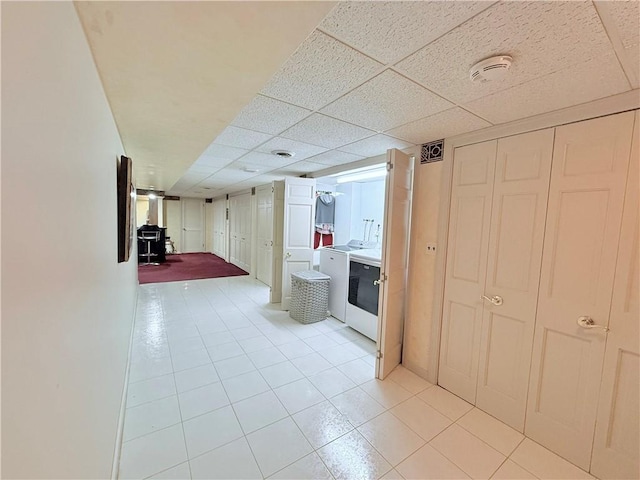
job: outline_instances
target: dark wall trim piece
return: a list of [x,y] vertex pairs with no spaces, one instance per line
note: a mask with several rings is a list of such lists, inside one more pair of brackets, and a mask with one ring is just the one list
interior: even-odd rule
[[182,198],[178,196],[164,196],[164,200],[169,200],[178,201]]
[[145,195],[154,194],[158,196],[163,197],[165,193],[164,191],[155,190],[141,189],[136,189],[136,195]]

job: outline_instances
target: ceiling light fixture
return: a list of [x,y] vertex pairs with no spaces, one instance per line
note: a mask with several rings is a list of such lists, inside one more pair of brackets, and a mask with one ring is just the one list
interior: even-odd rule
[[248,173],[258,173],[260,170],[258,168],[250,167],[244,167],[243,170]]
[[290,158],[295,156],[295,152],[290,151],[286,150],[273,150],[271,153],[274,155],[284,158]]
[[345,175],[340,176],[336,178],[336,182],[339,184],[351,182],[355,182],[365,180],[370,180],[385,177],[387,172],[385,167],[384,169],[380,169],[370,170],[362,172]]
[[502,77],[510,67],[512,63],[512,57],[507,55],[499,55],[482,60],[471,67],[470,72],[470,80],[475,83],[484,83]]
[[148,199],[153,200],[157,198],[156,194],[152,193],[149,193],[148,195]]

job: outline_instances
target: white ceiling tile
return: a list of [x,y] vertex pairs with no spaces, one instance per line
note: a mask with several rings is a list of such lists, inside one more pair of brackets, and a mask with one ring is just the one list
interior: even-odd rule
[[305,159],[323,152],[327,150],[326,148],[297,141],[280,137],[276,137],[268,142],[258,147],[257,151],[265,153],[270,153],[275,150],[287,150],[295,152],[295,156],[291,158],[289,163],[296,161]]
[[399,74],[391,70],[387,70],[341,98],[324,108],[321,112],[377,131],[384,131],[417,119],[422,118],[453,107],[454,105]]
[[607,6],[608,11],[615,23],[624,46],[627,48],[640,44],[640,2],[636,0],[619,1],[609,1],[605,2]]
[[217,167],[212,165],[208,165],[204,163],[193,162],[195,163],[188,169],[187,173],[205,173],[210,174],[216,171],[222,167]]
[[283,175],[272,172],[269,172],[271,173],[257,175],[257,176],[252,178],[251,180],[255,180],[260,185],[266,184],[277,180],[281,180],[285,177]]
[[[459,104],[491,94],[612,51],[610,42],[592,3],[583,1],[558,1],[554,2],[507,2],[496,4],[422,49],[398,64],[398,69],[443,96]],[[469,79],[469,70],[472,65],[488,56],[510,54],[515,61],[507,74],[503,79],[481,84],[472,83]]]
[[610,54],[551,74],[496,94],[490,95],[466,104],[466,108],[480,115],[494,123],[503,123],[583,103],[630,90],[627,80],[614,54]]
[[287,175],[299,175],[319,171],[327,168],[327,166],[325,165],[308,161],[300,161],[286,166],[278,170],[277,172]]
[[636,72],[636,77],[635,81],[634,88],[638,88],[638,77],[640,77],[640,43],[635,45],[627,48],[625,48],[625,52],[629,58],[630,68]]
[[214,143],[243,149],[250,150],[270,139],[272,135],[242,128],[232,126],[229,126],[215,139]]
[[246,172],[242,170],[230,168],[224,168],[217,172],[212,176],[212,181],[224,181],[228,183],[233,183],[241,181],[256,175],[256,173],[250,172]]
[[205,151],[202,155],[205,156],[214,157],[220,159],[235,160],[239,158],[248,152],[248,149],[242,149],[229,146],[212,143]]
[[326,167],[327,166],[331,166],[348,164],[365,158],[365,157],[335,150],[332,150],[310,158],[308,160],[313,162],[322,164]]
[[383,134],[379,134],[342,147],[339,150],[365,157],[371,157],[386,153],[387,150],[392,148],[401,149],[407,148],[413,145],[409,143]]
[[381,64],[334,39],[316,30],[305,41],[274,76],[263,90],[262,94],[311,109],[318,109],[365,81],[382,68]]
[[199,181],[207,177],[212,174],[209,172],[194,172],[188,171],[180,178],[179,182],[181,181],[188,182]]
[[240,161],[248,164],[259,165],[264,169],[270,169],[282,167],[296,161],[296,157],[290,158],[285,158],[279,157],[270,153],[266,153],[258,151],[253,151],[241,158]]
[[491,5],[493,1],[446,2],[438,1],[379,2],[340,2],[321,23],[320,28],[385,64],[393,64],[424,46]]
[[195,168],[197,171],[205,171],[213,169],[216,170],[225,166],[229,163],[233,161],[233,159],[221,158],[204,154],[203,153],[194,163],[191,168]]
[[245,172],[249,170],[257,170],[254,172],[248,172],[254,174],[252,175],[257,175],[261,173],[266,173],[278,167],[271,165],[267,165],[263,163],[254,163],[246,161],[243,159],[236,161],[226,167],[226,168],[231,169],[241,170]]
[[227,182],[223,180],[219,179],[217,179],[215,175],[211,177],[204,180],[197,185],[200,187],[209,187],[218,189],[226,186]]
[[439,139],[453,136],[491,126],[490,123],[458,107],[415,121],[389,131],[385,132],[390,135],[416,144],[420,144]]
[[298,122],[310,114],[312,111],[261,95],[257,95],[248,106],[244,108],[231,124],[235,126],[276,135]]
[[304,142],[329,148],[334,148],[374,135],[376,132],[319,114],[313,114],[291,128],[281,134],[282,137]]

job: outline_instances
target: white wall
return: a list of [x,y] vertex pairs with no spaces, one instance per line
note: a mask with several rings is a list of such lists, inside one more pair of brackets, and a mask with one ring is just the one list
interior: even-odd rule
[[137,197],[136,200],[136,213],[137,227],[139,227],[147,224],[147,220],[149,212],[149,201],[147,197]]
[[2,478],[110,478],[125,376],[137,285],[136,251],[128,263],[117,264],[116,158],[125,152],[72,2],[2,2],[2,425]]
[[[354,204],[352,208],[351,231],[352,238],[361,239],[366,234],[365,241],[376,241],[375,235],[378,224],[382,233],[383,229],[385,190],[385,180],[380,180],[371,182],[359,183],[354,184],[354,191],[353,198]],[[374,219],[373,223],[366,224],[366,233],[363,219]],[[379,243],[383,242],[381,232],[379,238]]]
[[[415,166],[413,190],[410,246],[408,268],[407,299],[407,313],[405,317],[403,355],[403,365],[426,378],[429,376],[432,333],[433,322],[439,321],[433,317],[434,292],[437,280],[436,271],[436,254],[428,253],[426,247],[428,243],[436,243],[438,238],[438,226],[440,202],[442,201],[440,191],[443,168],[443,162],[420,164],[418,160]],[[415,157],[419,160],[419,150]]]
[[[385,180],[379,180],[368,182],[353,182],[337,185],[336,191],[340,193],[336,198],[335,245],[345,244],[353,239],[362,240],[365,234],[365,224],[362,219],[374,219],[373,226],[367,225],[365,240],[376,241],[375,235],[379,223],[381,232],[383,231],[385,186]],[[382,244],[382,233],[377,241]],[[371,228],[371,235],[368,234]]]
[[336,195],[336,207],[334,244],[338,245],[343,245],[348,243],[353,238],[351,235],[352,211],[353,193],[353,183],[349,183],[345,184],[341,184],[336,186],[336,191],[342,195]]

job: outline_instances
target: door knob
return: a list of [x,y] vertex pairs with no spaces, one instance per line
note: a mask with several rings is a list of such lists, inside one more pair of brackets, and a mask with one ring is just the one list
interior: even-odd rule
[[503,300],[501,296],[496,295],[492,297],[487,297],[486,295],[482,295],[481,298],[493,304],[494,305],[499,306],[503,304]]
[[588,329],[599,328],[604,330],[606,332],[610,331],[608,327],[596,324],[594,320],[591,317],[587,316],[581,316],[577,318],[577,323],[581,328]]
[[289,258],[291,257],[291,253],[289,252],[287,252],[285,256],[287,257],[285,258]]
[[377,286],[381,284],[381,280],[377,279],[379,280],[374,280],[373,283],[373,285]]

